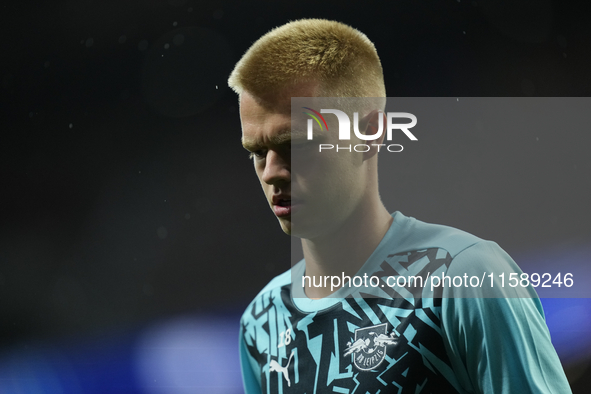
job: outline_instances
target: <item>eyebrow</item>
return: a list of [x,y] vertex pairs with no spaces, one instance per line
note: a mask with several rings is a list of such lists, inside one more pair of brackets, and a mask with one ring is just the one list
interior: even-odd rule
[[[278,134],[271,137],[270,140],[271,145],[279,146],[280,145],[290,144],[292,140],[292,136],[295,139],[301,139],[306,138],[306,133],[301,131],[293,131],[289,129],[284,129],[280,131],[279,130]],[[250,151],[255,151],[263,147],[262,143],[255,139],[247,139],[243,136],[241,139],[244,148]]]

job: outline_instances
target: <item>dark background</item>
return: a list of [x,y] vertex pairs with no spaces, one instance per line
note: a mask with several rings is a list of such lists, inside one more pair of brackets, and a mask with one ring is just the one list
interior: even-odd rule
[[[305,16],[339,20],[364,32],[375,44],[383,64],[388,96],[587,97],[591,92],[591,19],[578,3],[570,1],[450,1],[343,2],[203,1],[109,1],[73,0],[4,2],[0,7],[0,83],[0,347],[6,359],[49,344],[59,349],[77,348],[81,342],[93,350],[106,340],[113,349],[129,349],[136,335],[155,322],[187,315],[237,325],[237,316],[269,279],[289,268],[290,245],[267,206],[240,139],[241,134],[236,95],[227,88],[227,78],[235,62],[254,41],[271,28]],[[424,194],[421,199],[403,199],[403,212],[425,221],[453,225],[470,231],[481,229],[500,212],[466,208],[470,214],[461,216],[462,203],[444,210]],[[590,166],[580,141],[557,141],[561,150],[576,145],[580,163],[578,176],[583,185],[576,200],[582,217],[588,217]],[[588,386],[587,355],[564,362],[574,388]],[[519,230],[495,239],[511,253],[521,253],[540,244],[528,237],[521,243]],[[556,241],[588,245],[590,229],[579,226]],[[424,162],[415,170],[418,177],[441,164]],[[535,208],[527,210],[538,226],[545,225]],[[101,368],[91,352],[76,355]],[[440,198],[451,198],[458,185],[443,189]],[[121,392],[143,392],[130,380]],[[548,195],[543,209],[551,210],[552,197]],[[130,370],[130,362],[122,361],[120,370]],[[388,203],[390,211],[402,208]],[[520,184],[517,177],[509,185]]]

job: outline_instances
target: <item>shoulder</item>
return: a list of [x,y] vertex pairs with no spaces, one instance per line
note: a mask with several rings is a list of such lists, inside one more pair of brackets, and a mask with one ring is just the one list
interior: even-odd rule
[[242,325],[248,325],[248,322],[254,319],[256,320],[259,315],[263,314],[274,305],[276,305],[277,301],[281,298],[281,289],[286,286],[290,285],[292,280],[292,270],[298,268],[303,262],[303,261],[272,279],[253,299],[247,307],[242,316],[241,321]]
[[[510,276],[519,277],[522,271],[514,260],[495,242],[481,238],[462,230],[448,226],[423,222],[411,217],[406,217],[398,212],[394,216],[394,223],[398,227],[394,233],[398,235],[392,238],[393,242],[397,242],[396,249],[399,253],[413,253],[420,257],[428,250],[432,259],[437,259],[437,275],[449,276],[453,278],[457,277],[456,284],[463,278],[462,287],[454,286],[443,288],[445,296],[482,297],[537,297],[532,287],[512,287],[507,285],[507,281]],[[471,278],[473,284],[479,284],[475,288],[465,284]]]
[[291,283],[291,275],[292,269],[288,269],[288,270],[277,276],[272,279],[257,295],[254,299],[253,302],[267,294],[275,289],[280,288]]
[[449,226],[424,222],[411,217],[406,217],[398,212],[394,216],[394,224],[398,225],[399,243],[397,249],[403,252],[431,249],[436,249],[449,253],[448,259],[452,262],[455,269],[475,268],[490,267],[491,262],[495,262],[499,268],[519,270],[512,258],[495,242],[483,239],[465,231]]
[[405,251],[431,249],[435,248],[444,250],[448,252],[452,258],[456,257],[462,251],[484,240],[465,231],[449,226],[424,222],[411,217],[407,217],[398,212],[394,214],[394,225],[398,226],[399,242],[398,249]]

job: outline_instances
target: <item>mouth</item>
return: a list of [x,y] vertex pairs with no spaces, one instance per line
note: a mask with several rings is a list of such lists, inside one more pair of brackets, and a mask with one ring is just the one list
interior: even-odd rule
[[283,198],[281,198],[274,201],[273,202],[273,210],[276,216],[279,217],[286,217],[291,215],[291,199]]
[[288,197],[284,198],[274,198],[272,203],[274,212],[277,217],[287,217],[291,215],[295,206],[299,205],[299,201],[290,199],[292,197]]
[[275,205],[281,206],[284,207],[291,206],[291,199],[280,199]]

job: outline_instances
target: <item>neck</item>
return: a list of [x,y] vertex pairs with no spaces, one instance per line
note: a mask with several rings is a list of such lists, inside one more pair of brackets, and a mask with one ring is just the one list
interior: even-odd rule
[[[318,279],[323,280],[325,276],[352,276],[356,274],[376,248],[394,220],[377,196],[377,203],[369,204],[363,204],[351,215],[334,232],[312,239],[302,239],[302,245],[306,266],[306,276],[312,278],[316,277],[316,284]],[[330,277],[326,286],[318,287],[311,287],[306,283],[305,291],[308,298],[316,299],[328,296],[338,289],[336,288],[331,289]]]

